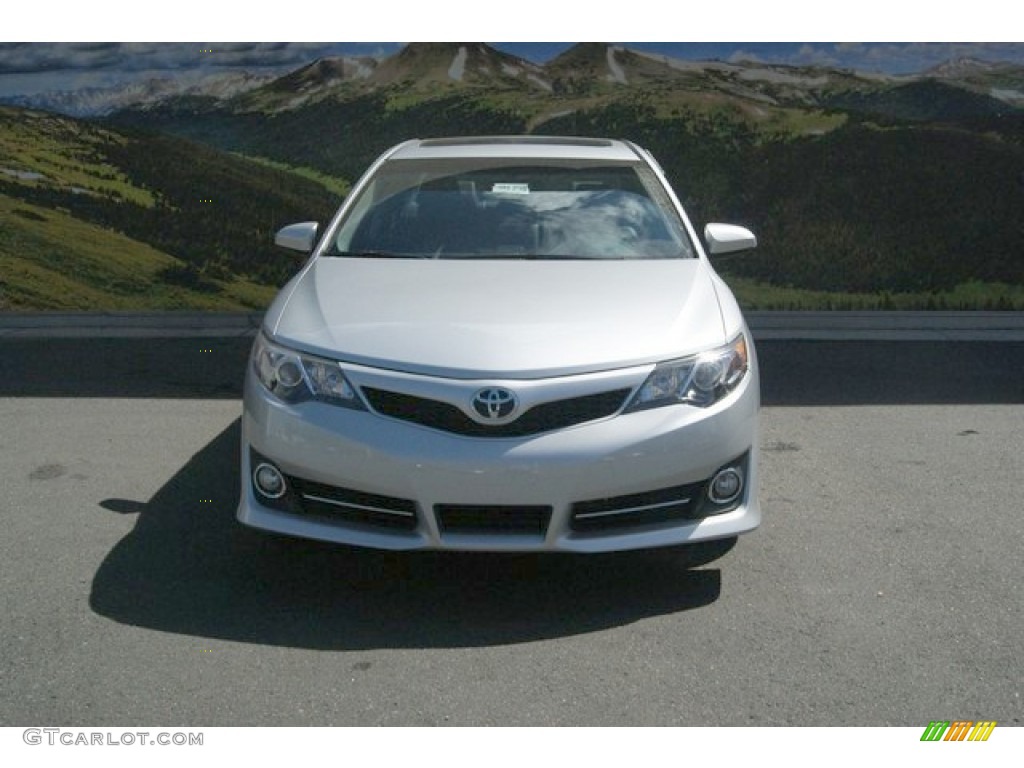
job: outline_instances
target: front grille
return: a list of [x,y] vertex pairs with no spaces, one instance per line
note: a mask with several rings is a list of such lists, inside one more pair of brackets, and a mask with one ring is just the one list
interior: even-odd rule
[[596,394],[539,404],[526,411],[517,419],[507,424],[493,426],[477,423],[457,407],[445,402],[373,388],[364,387],[362,391],[373,409],[379,414],[455,434],[473,437],[520,437],[568,427],[613,415],[621,408],[630,390],[620,389]]
[[461,533],[508,534],[531,535],[543,537],[546,533],[552,512],[551,506],[492,506],[440,504],[435,506],[435,513],[442,533]]
[[302,513],[346,522],[391,529],[413,530],[417,524],[414,501],[367,493],[328,485],[298,478],[288,477],[287,482]]
[[572,505],[570,525],[571,529],[578,532],[601,531],[616,528],[651,525],[679,520],[694,519],[705,490],[706,482],[695,483],[636,494],[577,502]]

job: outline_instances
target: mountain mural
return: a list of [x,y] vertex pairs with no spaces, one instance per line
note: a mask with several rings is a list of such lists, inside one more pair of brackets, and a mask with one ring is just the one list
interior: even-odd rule
[[[707,220],[733,220],[758,230],[762,246],[755,255],[720,263],[748,306],[1024,307],[1024,67],[961,58],[912,76],[885,76],[831,68],[678,59],[601,43],[580,43],[541,65],[478,43],[413,43],[390,57],[325,57],[277,77],[247,78],[62,95],[63,112],[89,115],[80,132],[101,131],[100,168],[89,165],[83,173],[112,174],[158,201],[142,212],[136,199],[99,202],[24,175],[47,172],[36,159],[0,146],[0,192],[12,200],[61,208],[75,217],[126,234],[181,261],[178,282],[227,275],[265,285],[279,284],[293,267],[268,244],[270,226],[286,219],[325,219],[352,182],[383,149],[409,137],[524,133],[616,136],[633,139],[653,151],[700,229]],[[185,206],[182,189],[217,189],[221,227],[212,224],[213,210]],[[3,132],[42,113],[7,108]],[[59,110],[61,104],[36,101],[28,106]]]

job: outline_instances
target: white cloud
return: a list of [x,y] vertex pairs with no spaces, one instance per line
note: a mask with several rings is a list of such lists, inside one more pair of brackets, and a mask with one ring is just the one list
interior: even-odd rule
[[815,44],[804,44],[799,49],[795,58],[796,63],[807,65],[831,66],[835,66],[840,63],[833,53],[830,46],[819,46]]
[[740,49],[731,54],[726,60],[730,63],[740,64],[741,63],[768,63],[766,59],[754,53]]
[[[235,68],[278,68],[303,65],[318,57],[339,54],[343,48],[334,43],[125,43],[0,43],[0,74],[39,72],[54,70],[114,70],[125,72],[164,70]],[[345,46],[346,50],[355,53],[380,50],[380,44],[353,44]]]

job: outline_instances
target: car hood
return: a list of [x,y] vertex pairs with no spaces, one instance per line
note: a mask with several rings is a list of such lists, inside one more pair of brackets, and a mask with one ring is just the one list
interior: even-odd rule
[[612,369],[675,358],[725,342],[722,317],[708,266],[700,259],[629,261],[434,260],[319,258],[310,263],[284,290],[267,313],[265,325],[276,340],[304,350],[348,362],[409,372],[457,378],[534,378]]

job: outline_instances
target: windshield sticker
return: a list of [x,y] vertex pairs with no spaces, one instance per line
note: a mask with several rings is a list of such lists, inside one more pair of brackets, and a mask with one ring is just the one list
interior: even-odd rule
[[494,183],[491,190],[493,193],[521,195],[528,195],[530,192],[529,183],[500,183]]

